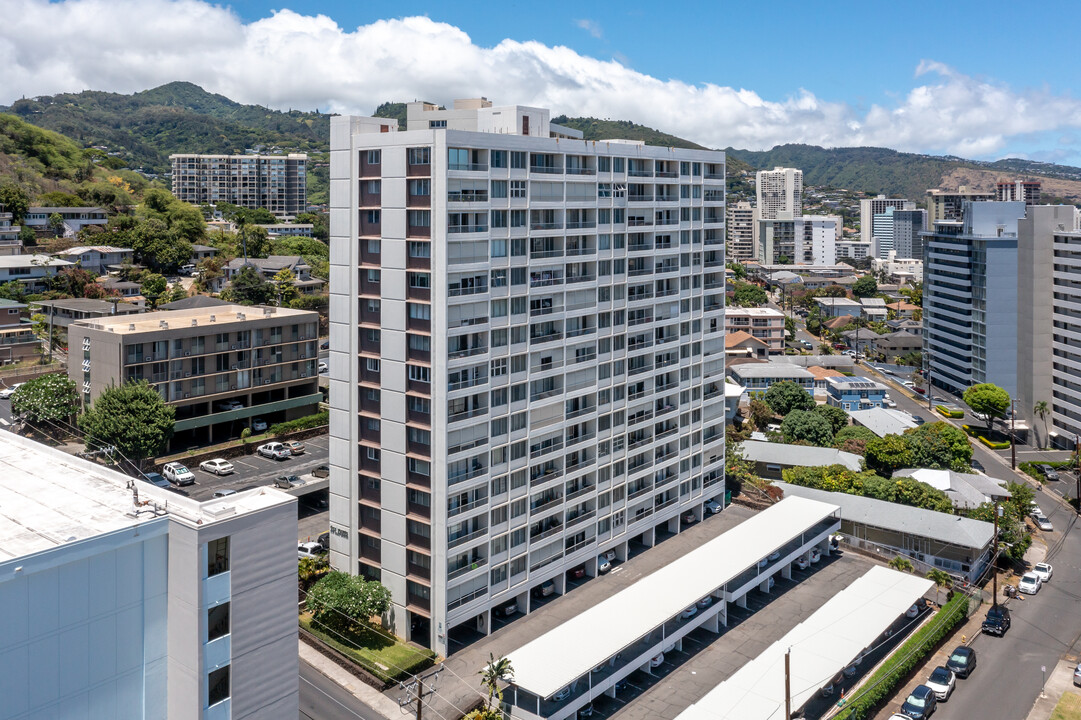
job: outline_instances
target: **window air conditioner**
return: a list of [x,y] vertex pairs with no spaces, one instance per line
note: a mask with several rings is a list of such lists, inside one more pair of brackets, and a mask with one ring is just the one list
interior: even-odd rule
[[231,344],[231,349],[235,350],[237,349],[237,345],[233,344],[232,346]]
[[152,360],[152,356],[145,356],[144,358],[144,362],[149,362]]
[[190,398],[190,393],[185,393],[184,396],[185,399]]
[[186,372],[184,375],[184,377],[190,377],[191,375],[191,373],[190,372]]
[[191,352],[189,351],[188,351],[183,354],[186,356],[190,356]]
[[232,385],[230,389],[235,391],[237,388],[237,386],[236,385]]
[[230,366],[232,370],[236,370],[238,367],[237,363]]
[[267,379],[269,380],[264,380],[264,384],[270,384],[271,380]]

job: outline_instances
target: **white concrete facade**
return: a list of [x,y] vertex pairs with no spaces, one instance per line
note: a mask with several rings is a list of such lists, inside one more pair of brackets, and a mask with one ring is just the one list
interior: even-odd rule
[[295,573],[296,506],[294,498],[270,488],[244,492],[224,500],[201,504],[5,432],[0,447],[5,472],[0,480],[0,603],[6,618],[0,629],[0,690],[5,718],[71,717],[206,720],[296,716],[299,710]]
[[864,242],[871,242],[874,236],[873,225],[875,216],[886,212],[889,207],[900,210],[907,209],[915,209],[915,202],[903,199],[888,198],[884,195],[879,195],[874,198],[860,199],[860,240]]
[[756,188],[758,219],[763,220],[792,220],[802,214],[803,173],[800,169],[778,167],[771,170],[761,170],[756,173]]
[[[396,632],[447,655],[449,630],[460,625],[487,632],[491,609],[514,601],[527,611],[531,588],[550,579],[562,584],[566,569],[583,564],[594,574],[601,551],[625,555],[628,538],[639,536],[652,545],[654,528],[679,529],[679,515],[723,493],[723,402],[705,403],[703,384],[724,375],[724,153],[647,146],[627,141],[586,142],[570,138],[527,108],[499,109],[476,102],[449,112],[413,106],[407,132],[380,132],[369,118],[334,118],[331,127],[331,562],[334,567],[379,578],[393,593]],[[498,109],[518,132],[476,132],[449,127]],[[522,134],[522,118],[529,116],[529,135]]]
[[730,261],[738,262],[755,259],[755,208],[748,202],[738,202],[726,206],[726,225],[727,241],[726,246],[727,256]]

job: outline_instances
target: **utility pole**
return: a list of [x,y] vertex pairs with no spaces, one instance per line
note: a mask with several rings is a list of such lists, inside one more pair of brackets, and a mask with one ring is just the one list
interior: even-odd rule
[[997,575],[997,563],[999,536],[999,503],[996,498],[994,509],[994,545],[992,561],[993,595],[993,607],[997,607],[998,590]]
[[928,410],[933,411],[931,373],[931,355],[928,351],[926,354],[926,371],[925,376],[926,390],[928,402]]
[[435,693],[435,687],[439,674],[442,670],[442,665],[428,675],[416,676],[408,683],[400,682],[400,689],[407,690],[406,694],[398,699],[398,704],[404,715],[410,706],[415,702],[415,720],[423,720],[423,706],[425,699],[429,697]]
[[1011,440],[1011,465],[1013,470],[1016,470],[1016,450],[1015,446],[1016,442],[1015,425],[1015,420],[1016,412],[1015,410],[1016,398],[1011,398],[1011,416],[1010,420]]
[[791,695],[790,656],[791,648],[788,648],[784,656],[785,660],[785,720],[790,720],[791,716]]

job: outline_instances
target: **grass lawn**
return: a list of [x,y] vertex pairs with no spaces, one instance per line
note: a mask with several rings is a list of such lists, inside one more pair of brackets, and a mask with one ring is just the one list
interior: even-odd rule
[[1049,720],[1081,720],[1081,695],[1075,692],[1066,692],[1062,697],[1052,712]]
[[302,613],[300,617],[300,625],[340,652],[350,657],[367,670],[384,681],[395,680],[420,671],[433,664],[434,652],[408,645],[400,641],[392,641],[381,632],[362,628],[344,633],[328,630],[314,624],[310,613]]

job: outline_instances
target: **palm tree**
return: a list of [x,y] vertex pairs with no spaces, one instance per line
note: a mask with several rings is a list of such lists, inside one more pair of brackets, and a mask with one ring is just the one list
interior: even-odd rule
[[497,699],[500,705],[504,695],[498,685],[499,681],[508,681],[513,679],[514,670],[509,659],[505,657],[495,658],[494,654],[490,653],[490,659],[486,667],[477,672],[482,676],[482,684],[488,691],[488,708],[493,709],[493,698]]
[[1041,400],[1034,405],[1033,412],[1036,415],[1042,420],[1045,427],[1045,439],[1047,435],[1047,423],[1046,418],[1050,411],[1049,402]]
[[898,555],[888,563],[888,566],[898,571],[905,572],[911,572],[915,569],[913,563],[907,558]]
[[944,571],[939,569],[934,569],[929,571],[926,575],[927,578],[932,580],[936,585],[936,603],[939,603],[939,592],[941,588],[952,586],[952,577]]

